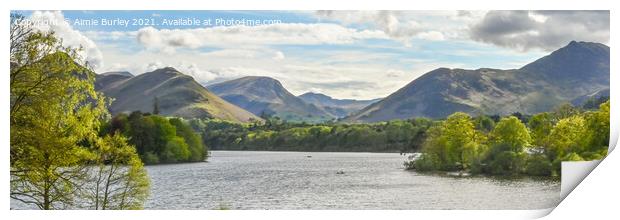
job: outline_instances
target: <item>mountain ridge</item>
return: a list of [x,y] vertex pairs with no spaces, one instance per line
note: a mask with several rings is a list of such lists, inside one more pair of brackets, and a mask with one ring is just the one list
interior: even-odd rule
[[347,116],[350,114],[360,110],[365,107],[380,100],[380,98],[368,100],[342,99],[336,99],[322,93],[306,92],[307,93],[297,96],[306,102],[323,108],[326,111],[339,118]]
[[206,86],[208,89],[225,100],[251,112],[257,115],[270,116],[277,116],[286,120],[294,121],[321,122],[331,120],[334,116],[322,109],[314,105],[305,102],[285,89],[283,85],[277,80],[269,77],[261,76],[247,76]]
[[[134,111],[151,112],[154,104],[154,100],[157,98],[161,115],[184,117],[185,118],[215,118],[241,122],[247,122],[262,119],[226,101],[215,95],[194,80],[192,76],[186,75],[171,67],[167,67],[131,77],[116,74],[100,75],[96,80],[97,90],[102,92],[107,96],[115,99],[110,106],[110,113],[115,114]],[[116,76],[115,80],[110,79],[111,76]]]
[[473,115],[480,114],[509,114],[513,112],[519,112],[529,114],[550,110],[558,104],[570,101],[578,97],[595,92],[599,90],[609,88],[609,47],[601,43],[580,42],[572,41],[567,45],[518,69],[503,70],[499,69],[481,68],[475,70],[440,68],[431,71],[414,80],[382,100],[368,106],[357,113],[344,119],[345,122],[371,122],[418,117],[442,118],[456,111],[462,111]]

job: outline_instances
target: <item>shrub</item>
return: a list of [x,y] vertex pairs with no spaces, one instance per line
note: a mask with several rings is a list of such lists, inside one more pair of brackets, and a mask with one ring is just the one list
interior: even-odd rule
[[546,156],[542,154],[537,154],[533,155],[530,155],[527,160],[526,163],[525,173],[529,175],[536,176],[550,176],[552,173],[552,164]]
[[425,171],[430,171],[439,170],[441,165],[441,164],[440,160],[438,156],[434,154],[424,154],[421,156],[416,160],[409,162],[410,164],[410,169],[413,169],[424,172]]

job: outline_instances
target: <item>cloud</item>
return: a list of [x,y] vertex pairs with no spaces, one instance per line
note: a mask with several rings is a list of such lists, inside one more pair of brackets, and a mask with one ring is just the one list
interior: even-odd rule
[[335,44],[350,44],[360,40],[369,39],[383,39],[387,37],[380,31],[358,30],[357,29],[344,27],[340,25],[319,23],[314,24],[292,23],[280,23],[260,26],[220,26],[208,28],[184,29],[157,29],[153,27],[146,27],[138,30],[137,39],[140,44],[149,49],[167,52],[173,52],[178,48],[187,48],[194,49],[204,47],[216,47],[220,48],[233,47],[237,48],[245,46],[246,47],[272,45],[285,45],[289,44],[304,45]]
[[285,57],[283,53],[284,52],[279,51],[275,52],[275,53],[272,59],[277,60],[283,60]]
[[421,24],[414,20],[402,20],[400,17],[401,12],[395,11],[327,11],[317,11],[316,15],[320,18],[339,21],[346,25],[357,24],[365,24],[382,31],[391,38],[399,41],[408,46],[410,46],[409,40],[418,34],[424,31]]
[[397,78],[402,77],[406,75],[407,75],[407,73],[403,71],[399,70],[389,69],[388,71],[387,69],[386,77],[393,78]]
[[437,31],[430,31],[426,32],[423,32],[416,35],[418,38],[427,40],[436,41],[440,41],[445,40],[445,38],[443,34],[441,32]]
[[210,71],[200,69],[196,64],[192,63],[186,64],[188,63],[183,63],[177,66],[177,67],[179,71],[183,73],[191,76],[198,82],[202,84],[204,84],[217,78],[219,76],[215,73]]
[[489,11],[480,21],[472,25],[470,29],[470,35],[473,40],[493,44],[498,46],[516,49],[524,51],[532,49],[541,49],[547,51],[551,51],[565,45],[572,40],[583,41],[591,41],[603,43],[609,42],[610,31],[609,28],[610,22],[609,11]]
[[39,24],[32,27],[43,32],[47,32],[54,31],[57,37],[61,39],[64,47],[75,47],[73,48],[83,47],[79,54],[83,60],[88,62],[95,70],[100,68],[104,65],[102,53],[94,42],[79,31],[74,29],[65,19],[61,11],[34,11],[29,19]]

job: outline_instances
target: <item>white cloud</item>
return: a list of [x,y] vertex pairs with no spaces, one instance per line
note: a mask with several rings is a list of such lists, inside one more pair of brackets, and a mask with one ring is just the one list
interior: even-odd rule
[[57,37],[62,39],[63,46],[68,47],[73,47],[75,48],[82,47],[82,51],[78,54],[96,70],[104,66],[102,53],[94,42],[79,31],[74,29],[65,19],[61,11],[34,11],[29,19],[38,23],[33,27],[38,30],[44,32],[54,31]]
[[278,51],[274,54],[273,59],[276,60],[283,60],[285,57],[283,53],[284,52]]
[[365,24],[382,31],[391,38],[399,41],[408,46],[410,46],[410,40],[416,35],[424,31],[421,25],[415,20],[403,20],[399,18],[401,13],[397,11],[317,11],[316,15],[320,18],[339,21],[346,25],[357,24]]
[[167,52],[174,52],[176,48],[189,48],[193,49],[203,47],[243,47],[290,44],[303,45],[332,44],[350,44],[357,41],[367,39],[382,39],[387,37],[380,31],[359,30],[352,28],[348,28],[335,24],[325,24],[321,23],[313,24],[291,23],[280,23],[260,26],[220,26],[208,28],[184,29],[158,29],[151,27],[146,27],[138,30],[137,37],[138,42],[149,49]]
[[182,63],[174,68],[178,70],[183,73],[191,76],[198,82],[203,84],[207,82],[211,81],[217,78],[219,76],[217,74],[210,71],[204,70],[203,70],[197,66],[199,65],[192,63]]
[[445,40],[445,38],[443,34],[441,32],[437,31],[427,31],[429,32],[424,32],[417,34],[417,37],[421,39],[429,40],[434,41],[440,41]]

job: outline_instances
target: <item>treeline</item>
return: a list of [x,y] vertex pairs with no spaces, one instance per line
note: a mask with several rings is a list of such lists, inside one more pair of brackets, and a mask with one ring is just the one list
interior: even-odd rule
[[290,123],[275,117],[267,119],[263,124],[256,123],[242,124],[213,119],[205,120],[190,120],[191,126],[202,134],[204,143],[216,150],[256,150],[279,151],[325,151],[348,152],[406,152],[419,148],[424,138],[424,134],[434,121],[423,118],[408,120],[397,120],[386,122],[367,124],[346,124],[324,123],[318,124],[296,123]]
[[129,114],[119,114],[112,118],[109,123],[105,124],[102,130],[102,134],[108,134],[119,133],[128,137],[130,144],[134,145],[143,162],[147,164],[186,162],[193,162],[204,161],[208,155],[208,148],[203,142],[200,134],[195,132],[186,120],[179,118],[170,118],[136,111]]
[[540,113],[527,118],[525,122],[514,116],[502,117],[498,123],[492,125],[486,129],[481,129],[471,117],[464,113],[454,113],[445,120],[433,125],[427,132],[427,137],[423,144],[421,156],[405,163],[408,168],[423,171],[464,171],[474,173],[483,173],[495,175],[513,175],[522,174],[542,176],[551,176],[560,175],[561,161],[577,161],[602,159],[607,153],[609,138],[610,118],[610,104],[607,100],[596,110],[586,110],[566,105],[561,106],[553,112]]

